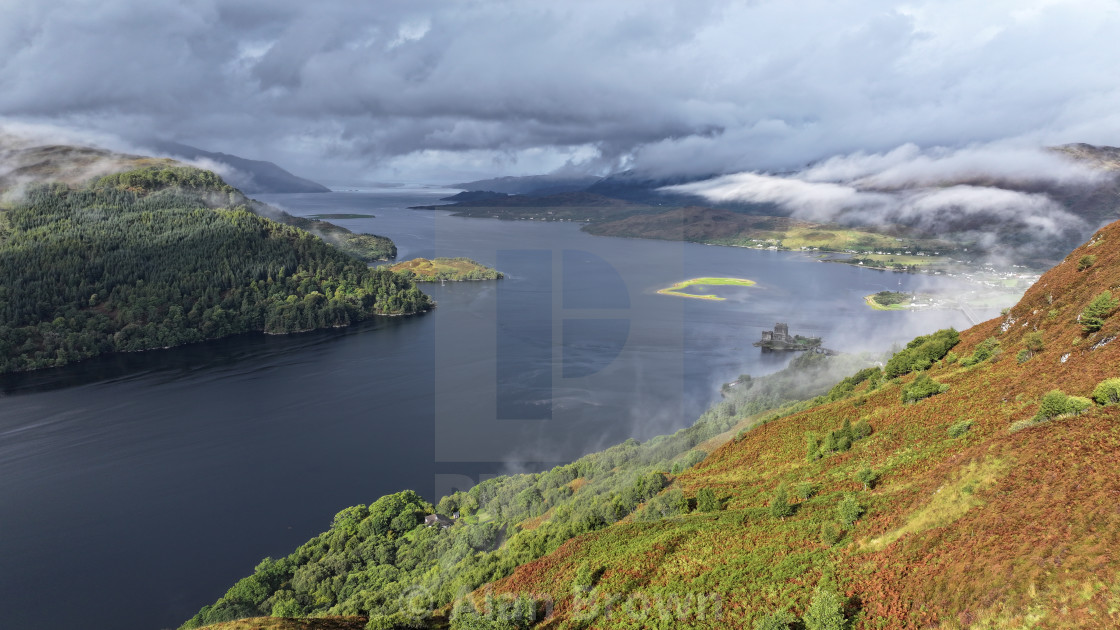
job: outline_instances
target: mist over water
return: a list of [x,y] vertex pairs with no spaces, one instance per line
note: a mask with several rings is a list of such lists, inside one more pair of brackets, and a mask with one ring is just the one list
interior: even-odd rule
[[[105,357],[60,369],[5,378],[0,386],[0,600],[6,602],[7,628],[154,628],[176,626],[251,570],[263,556],[282,556],[327,527],[337,510],[409,487],[428,497],[496,473],[541,469],[632,437],[643,439],[686,426],[717,398],[719,385],[743,373],[759,375],[779,370],[791,357],[750,346],[774,322],[789,322],[791,332],[825,337],[825,346],[846,352],[885,349],[937,328],[970,325],[959,311],[875,312],[864,306],[863,296],[876,291],[958,287],[954,279],[894,274],[818,262],[803,254],[588,236],[576,224],[456,218],[446,212],[405,210],[447,193],[436,190],[262,196],[295,214],[372,213],[376,218],[336,220],[350,229],[392,237],[400,257],[468,256],[506,272],[504,281],[424,286],[439,306],[426,316],[378,319],[351,328],[282,337],[251,335],[169,350]],[[752,288],[715,288],[725,301],[695,300],[655,294],[678,279],[729,275],[758,281]]]

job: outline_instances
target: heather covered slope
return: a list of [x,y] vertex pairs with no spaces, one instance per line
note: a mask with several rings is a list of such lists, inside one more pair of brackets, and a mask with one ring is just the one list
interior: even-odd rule
[[[1120,286],[1120,224],[1111,224],[1046,274],[1007,315],[963,332],[955,349],[925,372],[875,384],[875,377],[856,387],[852,397],[758,426],[712,453],[705,461],[675,479],[673,486],[699,502],[710,489],[721,504],[719,509],[648,522],[632,519],[573,540],[494,586],[496,593],[528,593],[557,605],[540,627],[672,627],[675,622],[701,627],[748,627],[778,610],[805,616],[818,588],[842,595],[842,613],[857,627],[1115,627],[1120,621],[1120,590],[1115,587],[1120,561],[1114,553],[1120,540],[1120,407],[1094,404],[1079,415],[1039,403],[1053,389],[1088,398],[1100,382],[1120,375],[1120,317],[1105,316],[1100,331],[1086,332],[1084,311],[1097,295]],[[809,458],[807,445],[815,436],[818,453],[834,431],[866,419],[874,432],[845,450]],[[945,390],[913,403],[903,403],[903,391],[928,375]],[[773,500],[780,485],[786,483],[792,515],[777,517]],[[853,524],[842,522],[862,510]]]

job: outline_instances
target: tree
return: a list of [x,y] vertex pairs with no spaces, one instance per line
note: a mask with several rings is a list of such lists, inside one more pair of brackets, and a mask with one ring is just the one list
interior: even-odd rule
[[820,443],[815,433],[810,432],[806,434],[806,457],[808,461],[815,461],[821,458],[820,447]]
[[697,509],[702,512],[712,512],[720,510],[721,506],[713,491],[709,488],[702,488],[697,495]]
[[1120,301],[1115,300],[1110,291],[1106,290],[1094,297],[1087,307],[1081,313],[1079,319],[1085,332],[1090,333],[1100,330],[1103,325],[1105,319],[1120,305]]
[[303,609],[293,597],[277,600],[274,604],[271,611],[271,617],[277,617],[291,618],[303,616],[304,612]]
[[878,478],[878,474],[868,467],[865,467],[856,473],[855,478],[859,483],[863,484],[865,490],[870,489]]
[[794,514],[794,508],[789,502],[788,490],[786,485],[783,481],[778,487],[770,502],[769,506],[770,512],[773,517],[783,519]]
[[803,620],[806,630],[843,630],[846,621],[843,612],[843,603],[839,595],[831,589],[818,587],[815,591],[808,608],[803,616]]
[[836,509],[839,520],[847,527],[852,527],[864,512],[864,510],[856,498],[852,495],[848,495],[838,504]]
[[820,451],[822,455],[828,455],[836,451],[837,447],[834,434],[833,432],[828,432],[825,436],[823,443],[821,446]]

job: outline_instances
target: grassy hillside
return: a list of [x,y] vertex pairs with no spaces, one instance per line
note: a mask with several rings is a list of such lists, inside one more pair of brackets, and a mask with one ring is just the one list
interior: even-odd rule
[[344,325],[379,314],[408,314],[428,309],[432,303],[410,280],[383,269],[373,269],[303,230],[277,223],[250,212],[247,199],[212,173],[188,167],[152,166],[99,177],[78,188],[59,183],[28,186],[16,202],[0,212],[0,372],[51,367],[108,352],[161,348],[252,331],[282,333]]

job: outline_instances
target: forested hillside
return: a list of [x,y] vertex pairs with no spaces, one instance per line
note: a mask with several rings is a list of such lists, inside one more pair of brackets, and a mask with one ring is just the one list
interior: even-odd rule
[[[1119,300],[1111,294],[1120,284],[1120,224],[1111,224],[1049,272],[1005,315],[962,332],[948,330],[917,338],[879,367],[851,366],[850,375],[816,398],[791,404],[780,385],[808,382],[806,378],[742,379],[730,396],[689,429],[641,444],[631,441],[541,474],[499,478],[442,499],[434,509],[408,491],[340,512],[329,530],[284,559],[268,560],[185,627],[238,616],[369,615],[368,628],[753,628],[757,629],[1114,627],[1120,624],[1120,560],[1112,552],[1120,542],[1120,343]],[[451,518],[427,528],[420,519],[431,510]],[[814,369],[808,356],[793,369]]]
[[428,309],[432,302],[409,280],[382,269],[373,269],[306,232],[251,213],[245,197],[209,171],[171,166],[143,168],[104,176],[76,189],[60,183],[30,186],[16,204],[0,212],[0,372],[56,366],[107,352],[167,347],[251,331],[284,333],[349,324],[377,314],[409,314]]

